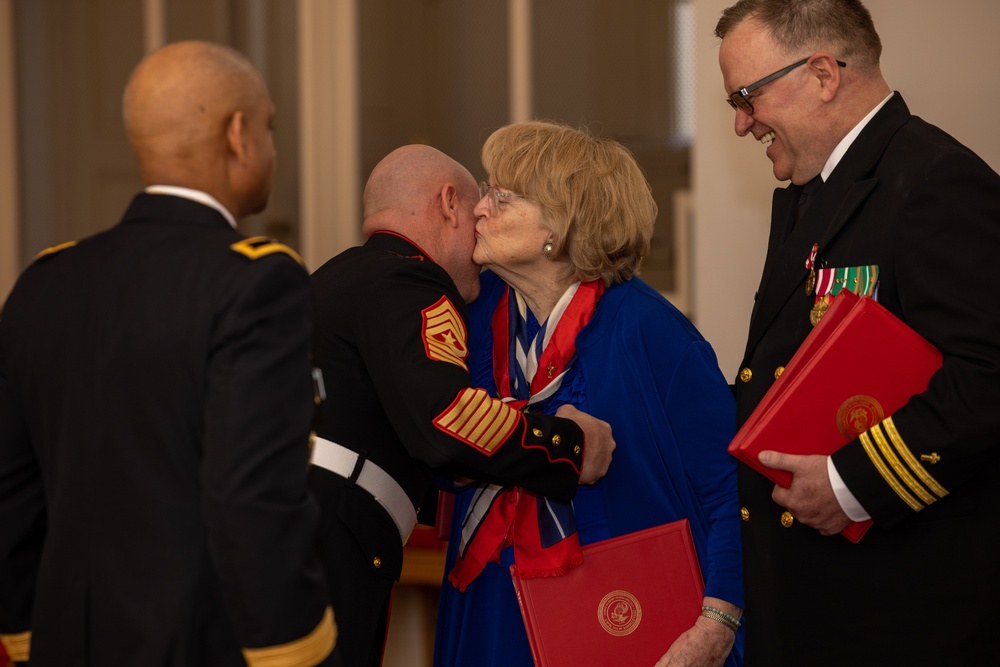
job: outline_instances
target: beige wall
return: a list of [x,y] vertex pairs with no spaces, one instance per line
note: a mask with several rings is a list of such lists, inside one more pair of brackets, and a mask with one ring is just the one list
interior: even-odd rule
[[[697,125],[693,157],[693,187],[695,200],[693,312],[698,327],[715,348],[725,375],[733,379],[741,360],[753,297],[765,254],[772,192],[777,185],[762,147],[751,138],[738,138],[733,131],[734,114],[726,103],[717,59],[718,41],[712,33],[719,14],[732,0],[695,0],[697,20]],[[993,0],[866,0],[883,42],[882,69],[891,87],[901,92],[912,112],[945,129],[982,156],[994,169],[1000,170],[1000,135],[994,119],[1000,106],[1000,87],[991,69],[1000,59],[1000,42],[994,33],[1000,24],[1000,4]]]
[[[16,166],[17,162],[13,105],[0,104],[0,300],[4,299],[19,270],[18,255],[19,242]],[[14,84],[12,5],[11,0],[0,0],[0,99],[13,100]]]

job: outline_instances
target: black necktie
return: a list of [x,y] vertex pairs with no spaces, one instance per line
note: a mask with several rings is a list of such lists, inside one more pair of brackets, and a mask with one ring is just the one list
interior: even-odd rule
[[796,220],[801,219],[812,199],[824,182],[821,176],[818,175],[802,186],[797,205],[797,213]]

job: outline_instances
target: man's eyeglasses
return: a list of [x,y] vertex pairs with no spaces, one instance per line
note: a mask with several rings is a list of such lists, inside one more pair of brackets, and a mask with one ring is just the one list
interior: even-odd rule
[[[730,94],[727,101],[734,110],[740,110],[749,115],[753,115],[753,107],[748,96],[754,91],[771,82],[787,74],[798,67],[808,62],[810,57],[798,61]],[[846,67],[846,63],[836,60],[837,64],[841,67]]]
[[506,192],[498,190],[495,186],[490,185],[485,182],[479,182],[479,191],[481,199],[486,197],[489,208],[490,217],[494,217],[498,215],[499,210],[498,205],[499,198],[521,198],[528,199],[525,195],[516,194],[511,192]]

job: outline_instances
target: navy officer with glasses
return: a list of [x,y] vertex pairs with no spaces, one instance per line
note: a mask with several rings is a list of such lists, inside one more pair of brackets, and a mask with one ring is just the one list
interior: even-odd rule
[[[818,271],[847,275],[860,266],[875,273],[861,294],[871,296],[933,344],[943,354],[943,365],[931,378],[926,390],[828,457],[762,452],[762,464],[794,473],[792,486],[784,490],[744,465],[739,471],[748,631],[745,658],[747,667],[801,665],[995,664],[994,603],[1000,596],[1000,521],[996,516],[1000,487],[1000,309],[995,283],[982,277],[1000,253],[1000,177],[985,162],[946,133],[911,114],[899,93],[892,91],[880,72],[881,43],[868,10],[857,0],[741,0],[724,11],[716,27],[723,80],[739,137],[750,135],[765,146],[776,179],[792,183],[775,191],[767,255],[736,388],[738,424],[743,425],[833,298],[809,277]],[[870,519],[875,524],[856,545],[836,534],[851,522]]]

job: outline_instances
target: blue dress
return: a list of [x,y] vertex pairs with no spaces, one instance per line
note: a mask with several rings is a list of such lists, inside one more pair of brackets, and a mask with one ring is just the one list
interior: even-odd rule
[[[706,587],[705,594],[743,606],[739,508],[736,487],[736,462],[725,450],[735,431],[735,402],[710,346],[684,316],[642,280],[636,278],[606,289],[589,324],[577,336],[577,358],[561,388],[562,400],[611,424],[617,446],[609,473],[597,484],[580,487],[573,504],[582,545],[684,518],[689,520]],[[514,549],[503,550],[500,564],[490,563],[462,594],[445,579],[441,593],[436,634],[434,663],[435,667],[529,666],[533,663],[509,571]],[[507,285],[488,270],[483,273],[481,297],[470,306],[469,366],[474,385],[496,392],[492,371],[492,314]],[[458,493],[446,563],[446,574],[455,562],[461,526],[472,492]],[[739,667],[742,650],[742,628],[726,667]]]

